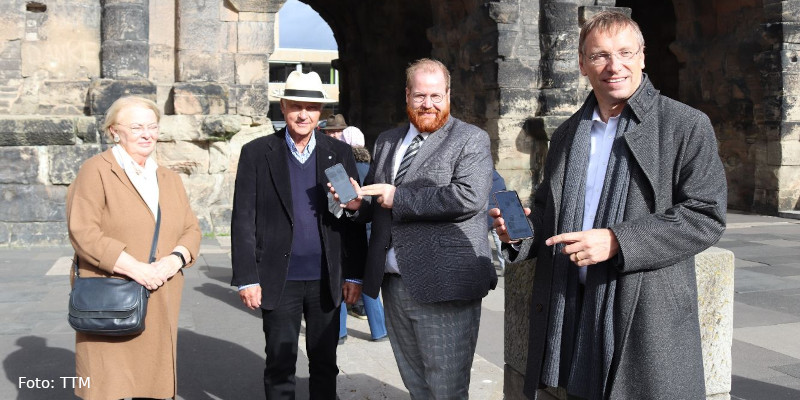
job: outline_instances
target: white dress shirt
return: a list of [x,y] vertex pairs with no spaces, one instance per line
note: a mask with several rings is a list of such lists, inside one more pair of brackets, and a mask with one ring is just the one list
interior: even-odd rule
[[[417,135],[421,135],[425,140],[431,133],[420,133],[416,127],[412,124],[409,124],[410,126],[409,130],[398,149],[395,151],[392,174],[392,182],[398,171],[404,155],[413,140]],[[385,272],[398,274],[400,273],[396,257],[396,253],[393,245],[388,251],[386,257],[386,263]]]
[[[608,164],[618,124],[619,116],[609,118],[608,124],[603,122],[596,107],[592,116],[593,123],[590,132],[590,154],[587,168],[582,231],[593,229],[600,198],[605,181]],[[579,278],[581,283],[585,283],[586,275],[586,267],[579,267]]]
[[133,185],[152,212],[155,221],[158,212],[159,192],[156,171],[158,167],[157,163],[150,157],[146,159],[144,167],[137,164],[121,145],[115,145],[112,149],[112,153],[129,178]]

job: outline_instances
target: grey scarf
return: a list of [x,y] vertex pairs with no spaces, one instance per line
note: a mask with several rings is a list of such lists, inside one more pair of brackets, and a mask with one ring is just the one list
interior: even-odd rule
[[[581,296],[578,278],[578,267],[569,260],[569,256],[561,253],[564,245],[557,245],[554,250],[552,288],[546,347],[541,379],[545,385],[565,387],[570,394],[593,400],[606,399],[608,377],[614,350],[613,313],[617,272],[611,260],[588,267],[584,291]],[[582,231],[586,175],[590,151],[590,132],[592,124],[592,113],[597,103],[593,95],[587,99],[567,156],[558,233]],[[630,117],[630,108],[626,107],[620,118],[609,161],[599,205],[593,227],[598,228],[609,227],[623,220],[630,178],[628,149],[622,134],[635,124]]]

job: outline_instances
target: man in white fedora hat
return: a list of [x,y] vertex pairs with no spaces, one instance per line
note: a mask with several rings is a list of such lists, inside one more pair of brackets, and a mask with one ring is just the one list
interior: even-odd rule
[[316,131],[323,104],[335,101],[327,97],[318,74],[294,71],[289,75],[280,103],[287,126],[271,135],[253,140],[242,148],[236,177],[231,227],[233,276],[232,285],[238,287],[241,300],[250,309],[261,309],[266,343],[266,364],[264,382],[267,399],[293,399],[295,391],[295,369],[301,318],[306,320],[306,348],[309,361],[309,390],[311,399],[336,399],[337,353],[340,305],[343,300],[352,305],[360,295],[366,250],[365,227],[341,217],[342,209],[327,192],[326,168],[341,162],[351,178],[359,178],[350,145]]

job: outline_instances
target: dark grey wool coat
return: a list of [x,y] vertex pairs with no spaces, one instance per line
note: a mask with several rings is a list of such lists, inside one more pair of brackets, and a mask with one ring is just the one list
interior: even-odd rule
[[[725,227],[727,190],[725,174],[718,154],[716,138],[708,117],[700,111],[660,95],[646,76],[628,103],[633,117],[624,138],[630,150],[631,179],[623,223],[610,227],[619,241],[620,252],[617,258],[618,277],[614,310],[615,346],[608,385],[610,399],[705,399],[704,373],[702,362],[694,256],[718,241]],[[535,400],[544,354],[551,290],[553,249],[543,242],[556,233],[570,136],[576,132],[582,109],[557,129],[552,138],[545,168],[545,178],[536,191],[530,219],[535,229],[535,238],[523,243],[518,254],[507,254],[514,260],[538,257],[532,293],[528,358],[524,394]]]

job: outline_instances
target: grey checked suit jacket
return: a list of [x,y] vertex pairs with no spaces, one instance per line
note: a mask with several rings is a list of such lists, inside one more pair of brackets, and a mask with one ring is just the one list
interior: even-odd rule
[[[446,301],[480,299],[496,286],[497,278],[491,259],[491,254],[486,231],[486,207],[491,187],[492,163],[489,138],[486,132],[451,116],[444,126],[428,136],[412,163],[401,185],[396,188],[393,209],[386,209],[366,197],[357,215],[360,221],[373,221],[368,251],[363,290],[369,296],[376,297],[383,278],[387,250],[393,245],[395,249],[399,268],[409,292],[419,302],[428,303]],[[364,183],[392,183],[393,156],[410,128],[406,125],[382,133],[376,141],[373,160]]]

